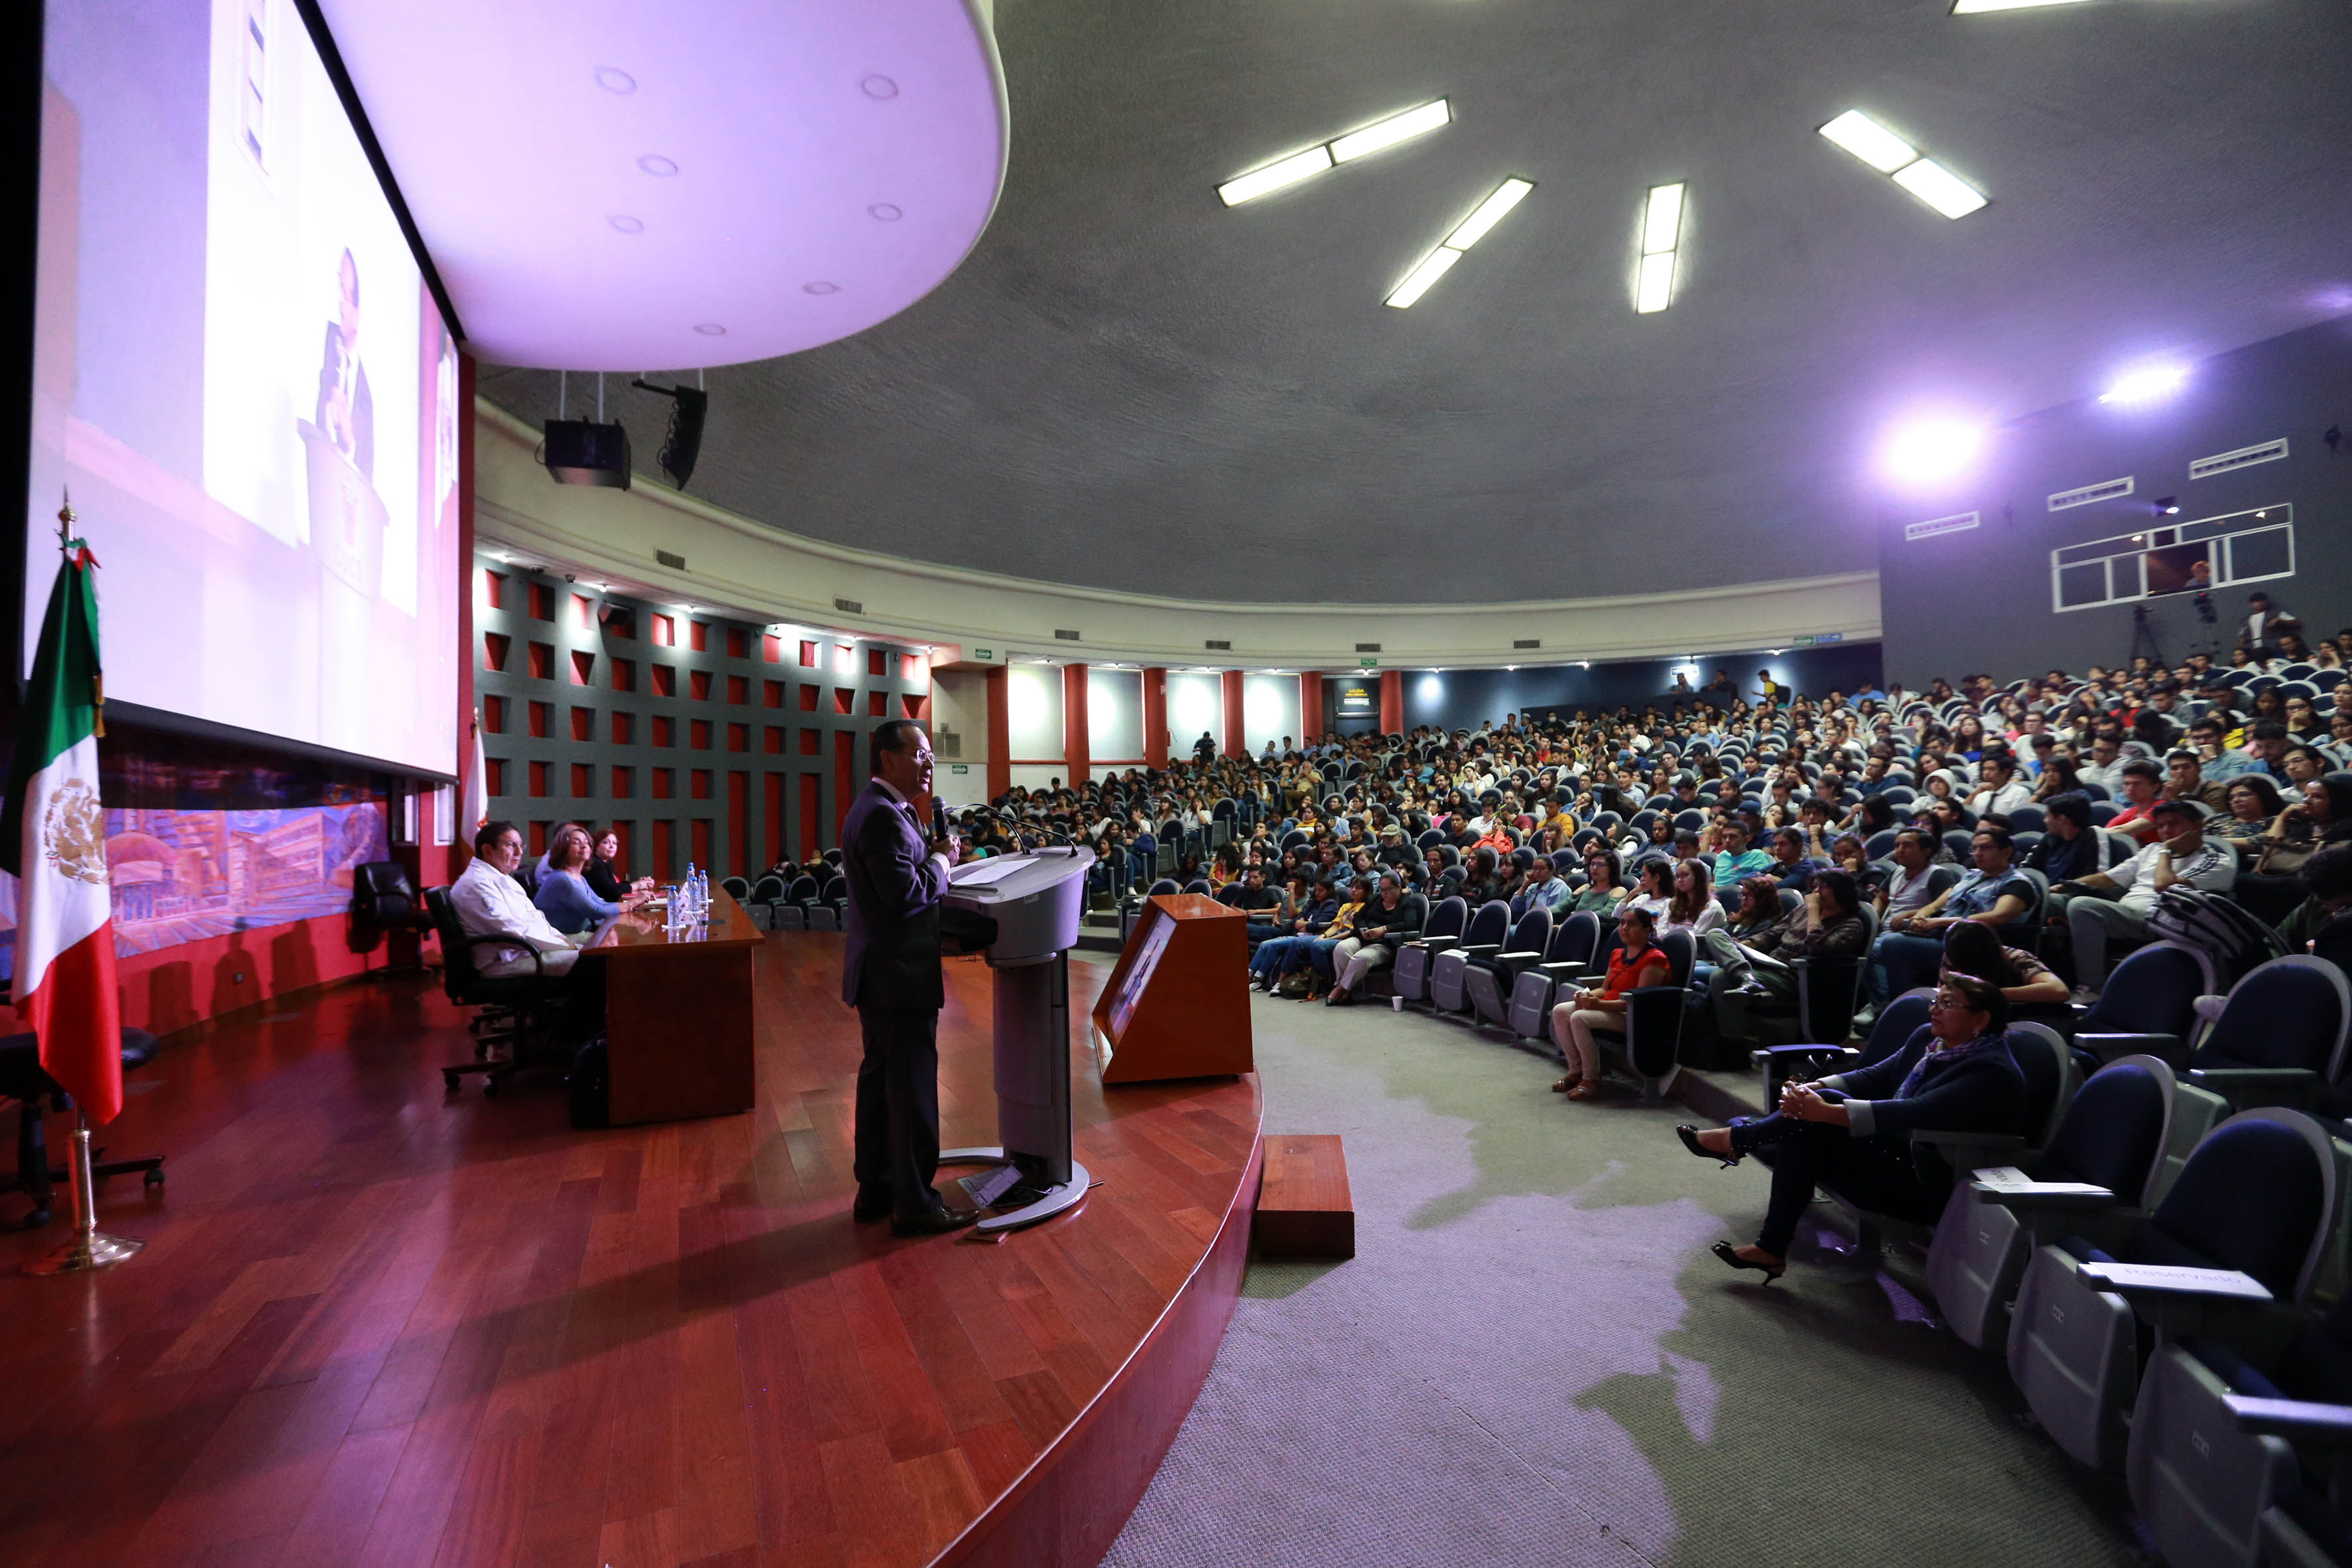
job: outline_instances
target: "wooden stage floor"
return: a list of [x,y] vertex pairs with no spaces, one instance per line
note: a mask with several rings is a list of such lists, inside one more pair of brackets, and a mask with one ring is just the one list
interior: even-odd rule
[[[445,1097],[436,1068],[470,1056],[461,1017],[432,981],[378,979],[316,994],[167,1048],[141,1076],[105,1146],[169,1155],[169,1187],[150,1200],[131,1178],[101,1193],[100,1225],[151,1245],[103,1275],[33,1280],[15,1266],[60,1239],[66,1223],[0,1237],[0,1563],[226,1568],[590,1568],[1091,1563],[1117,1532],[1198,1391],[1239,1288],[1256,1183],[1259,1101],[1254,1078],[1103,1089],[1084,1047],[1074,1049],[1079,1156],[1101,1184],[1078,1210],[995,1245],[957,1237],[900,1241],[848,1219],[856,1016],[837,1003],[839,935],[793,932],[760,948],[759,1106],[749,1116],[598,1132],[572,1131],[551,1077]],[[944,1142],[994,1142],[987,970],[952,961],[941,1031]],[[1108,966],[1072,963],[1072,1016],[1078,1028]],[[0,1215],[14,1224],[25,1200],[0,1194]]]

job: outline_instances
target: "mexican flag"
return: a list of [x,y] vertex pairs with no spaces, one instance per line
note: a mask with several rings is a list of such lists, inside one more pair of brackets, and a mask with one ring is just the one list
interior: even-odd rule
[[122,1105],[119,1007],[104,817],[100,799],[97,737],[102,732],[100,670],[93,574],[97,564],[82,540],[68,541],[46,611],[35,667],[26,689],[5,809],[0,811],[0,867],[19,879],[13,997],[17,1015],[37,1034],[40,1063],[95,1124],[111,1121]]

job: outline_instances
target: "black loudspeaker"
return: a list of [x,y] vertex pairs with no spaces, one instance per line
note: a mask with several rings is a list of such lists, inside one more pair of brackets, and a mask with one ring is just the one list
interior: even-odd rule
[[545,423],[541,459],[557,482],[628,489],[631,477],[630,447],[625,428],[618,423],[602,424],[590,421],[550,420]]
[[632,381],[632,386],[674,399],[674,407],[664,442],[656,457],[660,467],[682,490],[688,485],[698,458],[709,402],[706,391],[684,386],[662,387],[640,378]]

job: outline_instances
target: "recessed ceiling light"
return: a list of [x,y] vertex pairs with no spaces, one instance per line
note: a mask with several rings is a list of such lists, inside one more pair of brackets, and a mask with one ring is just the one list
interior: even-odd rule
[[861,89],[871,98],[884,100],[894,99],[898,94],[898,87],[893,79],[886,76],[877,74],[868,76],[861,81]]
[[616,68],[601,67],[594,73],[594,79],[602,89],[618,95],[628,95],[635,91],[637,84],[630,74]]
[[1819,128],[1819,133],[1882,173],[1891,174],[1920,156],[1916,149],[1860,111],[1850,110]]
[[625,235],[634,235],[641,233],[645,226],[643,221],[635,216],[625,215],[616,215],[608,218],[609,225],[616,231]]
[[696,332],[708,336],[719,336],[725,335],[727,330],[723,325],[716,323],[699,323],[693,328]]
[[1334,166],[1328,147],[1318,145],[1221,184],[1217,193],[1226,205],[1236,205],[1305,180]]
[[833,294],[839,291],[839,285],[828,281],[818,280],[803,284],[803,291],[808,294],[821,296]]
[[1921,158],[1894,174],[1894,181],[1948,219],[1958,219],[1988,205],[1987,198],[1931,159]]
[[1952,419],[1932,419],[1911,424],[1896,431],[1885,447],[1880,458],[1886,475],[1900,483],[1917,485],[1939,484],[1958,478],[1972,464],[1985,444],[1986,431],[1979,426]]
[[868,206],[869,215],[878,221],[892,222],[899,220],[903,216],[902,209],[894,204],[887,203],[877,203]]
[[1335,139],[1328,146],[1334,163],[1344,163],[1435,130],[1450,122],[1450,105],[1444,99],[1389,117],[1363,129]]
[[664,155],[648,153],[637,159],[637,164],[643,172],[659,177],[672,176],[679,173],[679,166],[675,161]]
[[1514,177],[1506,180],[1445,239],[1444,244],[1457,250],[1465,251],[1470,248],[1529,194],[1534,187],[1531,182]]
[[1462,257],[1462,251],[1441,245],[1421,262],[1397,287],[1384,301],[1391,308],[1408,309]]
[[1638,313],[1651,313],[1666,310],[1671,302],[1676,256],[1673,250],[1643,256],[1641,259],[1637,276],[1635,308]]

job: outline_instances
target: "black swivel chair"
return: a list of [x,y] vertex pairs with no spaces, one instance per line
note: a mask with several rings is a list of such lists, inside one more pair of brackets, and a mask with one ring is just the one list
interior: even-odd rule
[[[511,948],[520,945],[512,936],[467,934],[458,921],[446,889],[427,889],[425,900],[444,952],[444,991],[453,1004],[478,1010],[467,1026],[476,1041],[474,1060],[443,1067],[445,1089],[455,1091],[467,1073],[483,1074],[485,1096],[495,1096],[504,1080],[527,1066],[568,1065],[568,1053],[549,1050],[555,1044],[549,1024],[562,997],[562,977],[546,974],[543,956],[532,949],[533,971],[528,974],[485,976],[477,963],[477,952],[483,947]],[[503,1059],[490,1060],[491,1047],[502,1044],[509,1047]]]
[[389,933],[412,931],[420,937],[434,927],[404,868],[394,860],[362,863],[354,868],[352,897],[348,908],[348,945],[354,953],[372,953]]
[[[53,1215],[53,1189],[69,1179],[66,1169],[50,1165],[44,1133],[45,1109],[66,1110],[71,1103],[67,1094],[39,1063],[37,1035],[28,1032],[0,1037],[0,1096],[20,1101],[16,1171],[13,1177],[0,1176],[0,1190],[24,1191],[33,1203],[25,1223],[27,1229],[48,1224]],[[92,1147],[93,1179],[139,1173],[149,1189],[163,1184],[163,1157],[105,1161],[102,1148]],[[125,1027],[121,1031],[122,1067],[127,1073],[146,1066],[157,1048],[156,1037],[144,1030]]]

